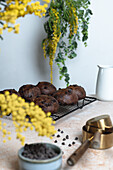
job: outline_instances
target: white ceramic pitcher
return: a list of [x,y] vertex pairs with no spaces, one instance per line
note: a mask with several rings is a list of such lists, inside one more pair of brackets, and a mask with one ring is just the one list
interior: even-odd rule
[[97,99],[104,101],[113,101],[113,66],[107,65],[98,65],[99,70],[98,71],[97,81],[96,86],[96,95]]

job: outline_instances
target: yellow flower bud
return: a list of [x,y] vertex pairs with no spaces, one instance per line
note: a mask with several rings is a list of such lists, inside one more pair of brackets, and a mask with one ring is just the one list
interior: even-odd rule
[[6,136],[4,133],[2,137],[5,138]]
[[6,123],[3,123],[3,126],[6,126]]
[[9,91],[5,91],[4,95],[5,93],[5,96],[8,96],[10,94]]
[[9,131],[6,133],[9,135],[12,133]]
[[4,34],[3,33],[3,29],[1,27],[0,29],[0,35]]
[[3,143],[6,143],[6,140],[3,140]]
[[2,130],[3,134],[6,134],[7,133],[6,129],[4,129]]
[[11,140],[11,137],[9,135],[8,140]]
[[8,32],[10,32],[14,29],[11,27],[9,29],[8,27]]

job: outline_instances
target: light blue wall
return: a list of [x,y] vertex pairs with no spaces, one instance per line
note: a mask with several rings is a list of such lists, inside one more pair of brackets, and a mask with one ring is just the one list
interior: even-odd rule
[[[50,68],[49,67],[48,60],[44,60],[43,53],[41,46],[41,41],[46,35],[43,28],[44,19],[40,19],[33,16],[28,16],[18,21],[21,24],[20,29],[20,34],[16,35],[12,33],[5,32],[3,36],[4,36],[4,40],[0,42],[0,90],[7,88],[14,88],[17,90],[21,85],[29,83],[36,84],[40,81],[49,81]],[[113,9],[112,11],[113,4],[113,0],[91,0],[91,8],[93,12],[93,15],[90,21],[89,32],[88,47],[85,48],[83,44],[79,43],[77,52],[78,56],[73,60],[67,60],[69,71],[71,78],[70,84],[76,83],[83,86],[86,90],[88,94],[95,93],[95,89],[97,73],[98,69],[97,68],[97,64],[109,64],[113,65]],[[58,70],[56,65],[54,63],[54,78],[53,83],[57,88],[61,87],[65,87],[64,80],[60,81],[58,77]]]

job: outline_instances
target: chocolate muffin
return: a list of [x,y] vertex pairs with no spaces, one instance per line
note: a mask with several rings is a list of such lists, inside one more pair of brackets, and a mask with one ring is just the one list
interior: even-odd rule
[[80,86],[76,85],[71,85],[67,87],[67,89],[71,89],[75,92],[78,97],[78,100],[84,99],[86,97],[86,93],[84,88]]
[[35,98],[41,94],[41,93],[40,89],[36,86],[29,84],[27,85],[22,85],[24,86],[20,87],[19,92],[22,98],[23,98],[27,101],[29,102],[34,101]]
[[24,85],[19,88],[19,92],[22,98],[24,95],[23,94],[25,90],[29,89],[34,87],[34,85],[28,84],[26,85]]
[[64,89],[60,89],[53,94],[53,97],[57,98],[55,99],[58,100],[59,104],[62,105],[72,105],[77,103],[78,101],[78,95],[77,97],[76,93],[74,93],[73,89],[70,89],[66,88]]
[[37,88],[38,86],[41,92],[41,94],[47,95],[51,95],[56,91],[56,87],[52,84],[48,82],[40,82],[37,84]]
[[41,95],[35,99],[34,102],[35,104],[42,108],[42,109],[46,114],[47,112],[56,113],[58,111],[59,105],[58,101],[53,97],[51,96],[45,95]]
[[2,91],[0,91],[0,94],[3,94],[7,91],[9,91],[10,95],[12,95],[14,93],[18,95],[19,96],[21,95],[14,89],[6,89]]

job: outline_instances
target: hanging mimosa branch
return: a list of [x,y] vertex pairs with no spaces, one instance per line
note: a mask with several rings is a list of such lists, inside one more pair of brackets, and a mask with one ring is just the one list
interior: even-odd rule
[[[78,39],[83,41],[85,46],[88,44],[86,42],[88,38],[88,27],[90,15],[92,15],[92,11],[89,9],[90,1],[88,0],[60,0],[52,0],[50,4],[50,6],[46,13],[46,17],[48,17],[48,20],[44,25],[45,32],[47,33],[47,37],[43,40],[44,57],[48,56],[50,61],[49,61],[51,73],[50,72],[51,81],[51,83],[53,79],[52,75],[53,69],[53,61],[54,59],[59,68],[60,77],[58,78],[62,79],[64,77],[66,83],[68,86],[70,78],[68,72],[66,64],[65,65],[66,58],[72,59],[76,57],[77,56],[76,52]],[[63,37],[66,37],[67,41],[67,42],[64,41]],[[80,39],[80,33],[82,33],[82,39]]]

